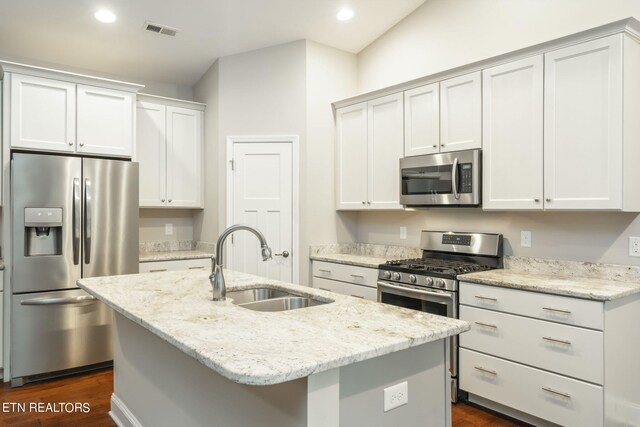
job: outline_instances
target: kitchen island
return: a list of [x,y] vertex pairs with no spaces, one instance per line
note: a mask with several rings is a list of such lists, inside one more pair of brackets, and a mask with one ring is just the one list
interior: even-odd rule
[[[208,273],[201,271],[177,271],[171,272],[81,279],[78,285],[114,309],[114,392],[112,396],[111,417],[121,426],[179,425],[184,426],[305,426],[311,427],[416,425],[445,426],[450,424],[449,387],[445,339],[470,329],[466,322],[409,310],[315,289],[229,271],[225,272],[228,292],[265,286],[312,298],[327,304],[279,312],[262,312],[235,305],[230,298],[222,302],[212,302]],[[384,412],[384,389],[407,381],[407,393],[394,393],[394,403],[406,394],[408,403]]]

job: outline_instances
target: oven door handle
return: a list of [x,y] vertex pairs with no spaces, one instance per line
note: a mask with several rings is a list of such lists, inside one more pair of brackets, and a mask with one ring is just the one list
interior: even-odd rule
[[389,290],[394,294],[427,301],[429,300],[438,299],[444,301],[444,302],[453,301],[455,297],[455,293],[442,293],[412,288],[408,288],[391,284],[390,283],[378,281],[377,283],[379,291]]

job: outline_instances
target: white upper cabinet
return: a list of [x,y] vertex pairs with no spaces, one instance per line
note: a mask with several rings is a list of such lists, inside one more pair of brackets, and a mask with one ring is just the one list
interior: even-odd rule
[[516,210],[543,210],[543,56],[539,55],[483,70],[483,208],[487,210],[493,209]]
[[476,72],[456,77],[440,82],[440,152],[447,152],[482,148],[482,134],[481,129],[482,125],[481,84],[481,72]]
[[136,148],[136,159],[139,163],[140,175],[140,207],[199,208],[203,208],[203,114],[204,104],[173,100],[142,94],[138,97],[146,101],[137,101]]
[[544,181],[545,193],[545,209],[622,209],[623,147],[623,62],[622,53],[623,34],[618,34],[550,52],[545,55],[544,149],[545,165]]
[[123,157],[131,157],[133,153],[133,108],[136,96],[130,92],[121,91],[90,86],[77,85],[77,153]]
[[403,112],[403,93],[398,93],[336,110],[337,128],[337,210],[358,209],[379,209],[384,210],[403,209],[399,202],[399,160],[403,154],[403,135],[404,131]]
[[193,207],[197,208],[203,206],[203,177],[202,136],[203,132],[202,121],[203,112],[184,108],[168,106],[166,115],[167,122],[167,202],[169,207]]
[[440,113],[439,84],[436,83],[412,89],[404,92],[404,157],[436,153],[439,152],[440,138]]
[[16,64],[2,63],[6,78],[10,83],[10,107],[8,112],[10,128],[10,144],[12,148],[37,151],[48,151],[128,158],[132,157],[134,137],[133,132],[135,92],[138,85],[95,78]]
[[75,124],[76,116],[76,84],[43,78],[16,74],[11,77],[11,88],[10,115],[11,119],[10,130],[11,148],[18,148],[68,152],[74,152],[75,148],[76,134]]
[[403,154],[403,93],[398,93],[376,99],[368,102],[368,157],[369,161],[368,176],[368,196],[367,204],[370,209],[402,209],[399,200],[400,182],[399,161]]
[[139,193],[141,207],[160,207],[166,205],[166,105],[138,101],[137,105],[136,120],[136,157],[139,163],[140,188]]
[[336,199],[337,209],[366,209],[368,187],[367,185],[368,179],[367,170],[368,161],[367,154],[368,150],[367,103],[365,102],[336,110],[337,154],[336,189]]

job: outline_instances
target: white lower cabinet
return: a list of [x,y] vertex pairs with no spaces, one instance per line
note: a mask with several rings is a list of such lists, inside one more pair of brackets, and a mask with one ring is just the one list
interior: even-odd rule
[[470,350],[461,347],[459,372],[460,386],[464,390],[551,422],[564,426],[601,426],[603,418],[603,391],[602,387],[530,367]]
[[377,301],[377,269],[320,261],[313,261],[312,272],[313,270],[313,279],[312,286],[316,288],[373,301]]
[[139,273],[149,273],[184,270],[205,270],[211,268],[211,258],[202,258],[200,259],[174,260],[168,261],[163,261],[141,262],[139,265]]
[[460,286],[460,319],[471,323],[471,330],[460,335],[459,373],[460,388],[469,393],[469,400],[536,425],[544,424],[540,419],[565,426],[581,426],[640,425],[640,370],[635,368],[640,357],[640,337],[630,325],[640,324],[640,294],[604,301],[586,299],[472,283],[461,281]]

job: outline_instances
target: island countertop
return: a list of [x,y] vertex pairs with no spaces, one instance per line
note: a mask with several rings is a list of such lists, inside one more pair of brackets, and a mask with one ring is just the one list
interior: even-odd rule
[[247,289],[265,285],[322,300],[333,300],[333,303],[282,312],[260,312],[237,306],[230,301],[212,302],[207,272],[194,270],[80,279],[79,286],[130,320],[140,325],[228,379],[242,384],[257,385],[278,384],[441,339],[470,330],[467,322],[337,294],[312,288],[267,279],[247,274],[225,270],[227,291]]

